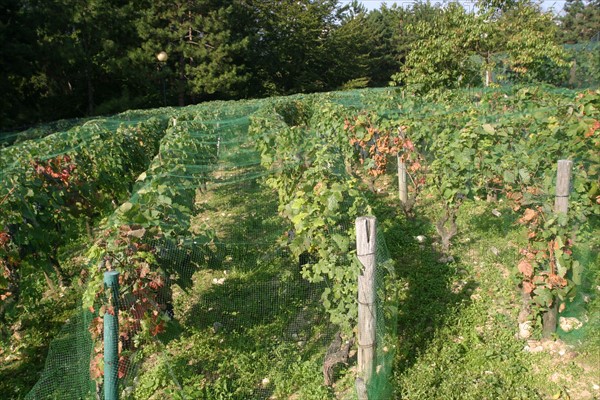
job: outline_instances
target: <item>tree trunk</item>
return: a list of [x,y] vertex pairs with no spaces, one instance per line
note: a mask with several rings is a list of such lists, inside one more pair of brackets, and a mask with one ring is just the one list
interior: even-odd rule
[[448,254],[452,238],[457,234],[457,229],[456,218],[457,210],[447,209],[444,216],[436,222],[436,230],[441,240],[442,248],[442,252],[446,255]]

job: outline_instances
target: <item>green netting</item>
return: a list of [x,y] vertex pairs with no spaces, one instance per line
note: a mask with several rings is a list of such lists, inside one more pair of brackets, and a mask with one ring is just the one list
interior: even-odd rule
[[[135,168],[118,169],[123,175],[120,192],[112,198],[115,211],[105,214],[85,256],[87,286],[80,308],[50,348],[43,375],[26,398],[94,398],[107,383],[102,376],[102,315],[112,311],[102,284],[102,273],[108,269],[121,272],[119,390],[122,398],[253,399],[284,398],[301,399],[356,398],[356,279],[361,269],[354,256],[354,217],[372,212],[370,205],[344,164],[349,141],[342,137],[344,118],[371,111],[383,120],[395,118],[439,130],[472,122],[466,111],[487,96],[501,98],[510,109],[502,118],[514,117],[516,129],[524,130],[533,122],[532,110],[512,103],[515,96],[534,104],[539,96],[552,97],[535,110],[542,116],[570,105],[573,92],[549,89],[540,94],[531,89],[505,88],[496,91],[458,92],[459,105],[435,104],[407,95],[397,88],[238,102],[222,102],[162,111],[160,128],[149,134],[155,145]],[[397,342],[397,284],[383,233],[379,231],[377,251],[377,336],[373,378],[367,388],[369,399],[392,398],[391,373]],[[31,152],[31,157],[53,157],[57,154],[75,154],[91,146],[97,151],[119,145],[110,139],[121,132],[133,142],[147,140],[133,134],[144,126],[144,115],[130,115],[138,124],[119,128],[88,121],[83,127],[4,149],[2,163],[13,176],[24,176],[27,167],[12,163],[13,154]],[[308,178],[320,177],[331,195],[302,216],[294,213],[305,205],[290,193],[298,190],[316,198],[321,188]],[[290,194],[276,189],[272,183],[283,176],[289,176]],[[345,251],[324,254],[319,251],[324,238]],[[325,260],[336,266],[330,273],[310,274]],[[319,210],[340,211],[325,221],[314,220]],[[302,218],[311,219],[316,229],[302,227]],[[493,116],[478,115],[477,122],[490,123]],[[116,175],[106,181],[120,181]],[[127,151],[119,158],[125,163]],[[106,179],[106,173],[93,176]]]
[[91,313],[81,309],[66,323],[58,335],[51,343],[43,375],[29,393],[27,398],[38,399],[77,399],[92,398],[92,394],[96,387],[89,378],[89,374],[85,373],[89,370],[91,350],[93,343],[88,330],[92,318]]
[[[301,271],[315,261],[314,254],[294,254],[288,247],[295,233],[280,212],[277,193],[263,183],[270,177],[294,165],[267,170],[261,164],[261,155],[248,131],[252,115],[265,106],[265,100],[192,107],[176,113],[160,143],[158,153],[145,172],[138,176],[131,195],[104,223],[108,245],[98,244],[90,250],[89,285],[82,307],[94,309],[77,315],[86,322],[66,324],[61,336],[82,338],[51,346],[44,375],[26,398],[91,398],[108,383],[98,376],[101,368],[101,318],[106,297],[95,297],[101,272],[114,267],[124,275],[132,273],[132,260],[147,259],[135,272],[146,266],[156,272],[150,283],[161,283],[149,298],[129,286],[129,277],[121,278],[122,294],[119,307],[122,325],[119,390],[123,398],[147,398],[164,395],[170,398],[263,398],[296,396],[304,399],[355,398],[353,366],[357,361],[353,332],[345,332],[331,322],[323,303],[323,295],[334,283],[328,279],[312,283],[303,278]],[[390,373],[394,350],[396,301],[393,274],[383,235],[379,233],[377,289],[378,325],[376,372],[368,388],[372,399],[391,394]],[[354,227],[337,224],[331,234],[352,239]],[[360,95],[336,95],[334,100],[360,106]],[[78,368],[59,367],[70,362],[65,353],[78,360]],[[68,394],[63,390],[64,382],[78,382]],[[325,375],[333,377],[332,388],[324,385]],[[59,368],[62,379],[51,379]]]

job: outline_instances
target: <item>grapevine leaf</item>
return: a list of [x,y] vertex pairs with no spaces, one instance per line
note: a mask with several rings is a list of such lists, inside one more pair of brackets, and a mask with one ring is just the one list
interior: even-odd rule
[[532,283],[527,281],[524,281],[523,284],[523,288],[524,292],[528,294],[532,293],[535,289],[536,288],[535,284]]
[[506,170],[503,174],[503,180],[507,183],[515,183],[516,178],[514,173],[512,171]]
[[530,175],[528,171],[526,169],[522,168],[523,169],[519,169],[519,175],[521,179],[525,184],[529,183],[530,179]]
[[524,258],[519,261],[518,265],[518,269],[520,273],[522,273],[525,277],[530,278],[533,276],[533,267],[529,261]]
[[133,206],[134,205],[130,202],[125,202],[120,206],[120,210],[124,213],[125,213],[131,210]]
[[490,124],[483,124],[483,126],[482,126],[485,132],[489,134],[494,134],[495,132],[495,128]]
[[553,296],[551,292],[547,287],[543,286],[538,286],[533,292],[535,295],[533,299],[539,305],[543,307],[550,307],[552,304],[553,300]]

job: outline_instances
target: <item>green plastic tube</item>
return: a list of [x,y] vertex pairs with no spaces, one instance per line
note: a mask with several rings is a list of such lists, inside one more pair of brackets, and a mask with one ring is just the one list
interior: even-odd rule
[[118,324],[118,307],[119,289],[118,282],[119,272],[115,271],[104,272],[104,286],[106,291],[110,294],[111,298],[109,306],[104,314],[104,395],[104,400],[118,400],[118,363],[119,359],[118,352],[119,331]]

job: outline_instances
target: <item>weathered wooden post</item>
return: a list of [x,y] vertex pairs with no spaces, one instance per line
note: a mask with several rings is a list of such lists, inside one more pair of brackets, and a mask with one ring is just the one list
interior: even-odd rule
[[358,259],[362,265],[362,271],[358,278],[358,352],[357,356],[358,368],[357,390],[360,400],[366,399],[366,392],[374,370],[374,364],[376,345],[376,297],[375,284],[376,262],[376,218],[372,216],[360,217],[356,219],[356,243]]
[[118,400],[118,363],[119,359],[118,352],[119,335],[118,320],[118,306],[119,288],[118,284],[119,272],[115,271],[109,271],[104,273],[104,284],[105,290],[110,296],[106,310],[104,314],[103,321],[104,357],[104,400]]
[[573,162],[570,160],[559,160],[558,163],[556,188],[555,201],[554,209],[555,213],[568,213],[568,200],[570,189],[571,177]]
[[[554,212],[558,214],[562,213],[566,214],[568,211],[568,200],[570,189],[571,177],[573,162],[570,160],[559,160],[558,162],[556,187],[555,196]],[[543,337],[550,337],[556,330],[558,318],[558,299],[554,298],[551,308],[543,314]]]
[[[408,197],[407,174],[406,165],[401,156],[401,151],[399,148],[397,155],[398,174],[399,194],[399,198],[403,205],[406,205],[408,201]],[[400,138],[403,142],[405,138],[403,130],[400,127],[399,134]]]

